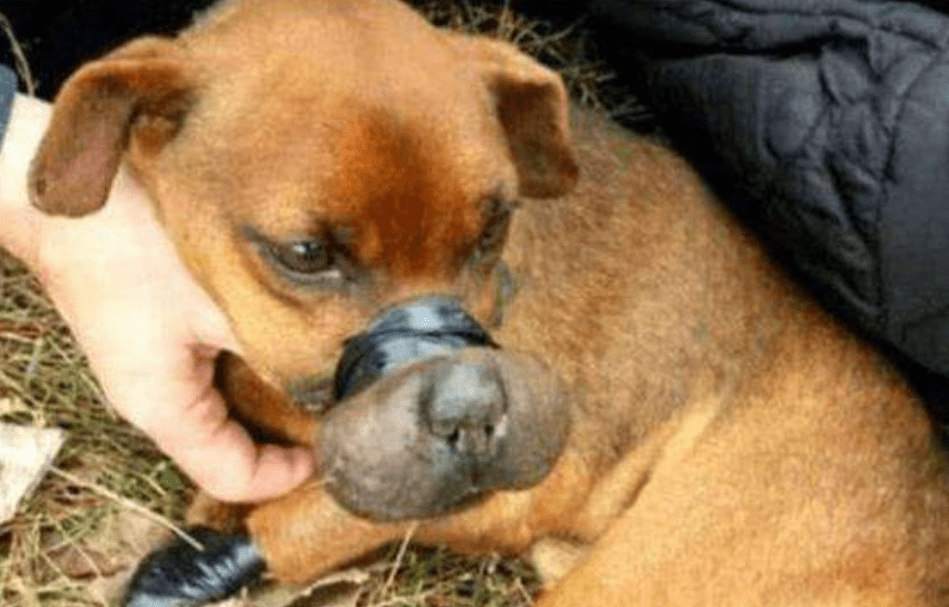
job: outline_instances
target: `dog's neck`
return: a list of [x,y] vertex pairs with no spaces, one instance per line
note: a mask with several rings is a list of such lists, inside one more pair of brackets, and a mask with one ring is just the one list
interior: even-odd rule
[[[813,324],[819,312],[814,305],[790,306],[785,302],[801,301],[790,282],[773,279],[777,272],[754,239],[720,208],[705,202],[701,184],[681,161],[659,146],[640,139],[618,148],[614,140],[587,136],[596,132],[597,118],[574,115],[574,133],[582,174],[577,193],[557,200],[525,200],[514,218],[504,257],[519,288],[496,339],[507,348],[540,353],[584,399],[589,394],[605,395],[629,407],[629,426],[612,428],[616,436],[597,439],[619,452],[644,439],[671,418],[689,414],[699,402],[733,402],[723,397],[735,388],[722,378],[742,377],[742,370],[760,365],[796,327]],[[628,335],[619,341],[609,335]],[[630,166],[630,156],[640,161]],[[539,328],[538,318],[548,319]]]

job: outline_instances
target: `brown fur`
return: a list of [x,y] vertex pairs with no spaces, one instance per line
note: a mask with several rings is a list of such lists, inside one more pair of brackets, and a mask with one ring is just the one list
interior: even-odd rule
[[[771,264],[755,241],[714,202],[688,165],[664,147],[637,138],[587,113],[573,115],[573,149],[583,174],[574,192],[556,201],[525,200],[514,216],[502,257],[519,286],[494,337],[507,349],[530,353],[550,364],[570,387],[573,424],[567,448],[548,477],[530,490],[498,493],[461,513],[419,522],[414,538],[465,551],[534,552],[560,581],[540,599],[540,605],[945,605],[949,600],[949,466],[921,404],[883,358],[825,315]],[[280,390],[330,369],[344,340],[383,306],[418,293],[436,291],[461,297],[482,321],[496,315],[496,260],[472,257],[491,200],[563,195],[576,178],[573,156],[567,143],[565,94],[557,78],[504,45],[435,31],[402,6],[382,1],[228,1],[175,42],[152,39],[134,43],[124,54],[160,56],[160,64],[129,64],[121,52],[79,72],[61,94],[52,127],[33,173],[39,207],[79,215],[102,203],[78,192],[108,179],[129,130],[129,160],[155,198],[157,212],[193,273],[228,313],[248,355],[233,388],[261,398],[242,401],[242,414],[296,441],[312,441],[316,422],[299,420]],[[342,510],[314,480],[289,495],[252,509],[244,522],[278,580],[313,578],[406,532],[411,523],[373,523]],[[346,246],[354,277],[342,288],[307,289],[280,280],[240,235],[247,226],[275,240],[326,232]],[[91,158],[67,146],[97,126]],[[64,178],[78,170],[92,182],[60,188]]]

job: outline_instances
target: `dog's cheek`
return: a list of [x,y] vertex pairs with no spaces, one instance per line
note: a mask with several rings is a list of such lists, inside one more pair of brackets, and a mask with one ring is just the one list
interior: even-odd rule
[[253,308],[241,308],[235,312],[233,325],[250,366],[276,386],[287,386],[308,378],[332,373],[346,338],[356,332],[361,325],[362,316],[358,316],[341,301],[337,300],[327,302],[310,312],[289,308],[278,301],[264,301],[265,293]]

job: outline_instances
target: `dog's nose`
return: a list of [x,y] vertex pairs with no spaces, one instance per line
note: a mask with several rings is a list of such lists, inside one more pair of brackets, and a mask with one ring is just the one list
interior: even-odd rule
[[488,346],[494,345],[487,331],[468,313],[460,302],[449,297],[430,295],[385,309],[371,321],[364,332],[349,339],[336,369],[334,380],[334,397],[337,402],[363,389],[383,375],[416,362],[444,355],[454,350],[468,346]]
[[472,361],[436,367],[433,374],[430,392],[422,397],[421,412],[432,435],[440,439],[451,453],[477,463],[487,462],[497,455],[506,433],[506,397],[501,379],[497,371],[477,362]]

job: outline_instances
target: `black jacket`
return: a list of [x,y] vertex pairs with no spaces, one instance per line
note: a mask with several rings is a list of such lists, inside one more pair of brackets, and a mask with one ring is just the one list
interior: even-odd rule
[[621,37],[643,86],[674,140],[693,158],[726,200],[773,244],[777,254],[805,279],[824,302],[928,368],[949,375],[949,16],[913,4],[862,0],[592,0],[592,10]]

